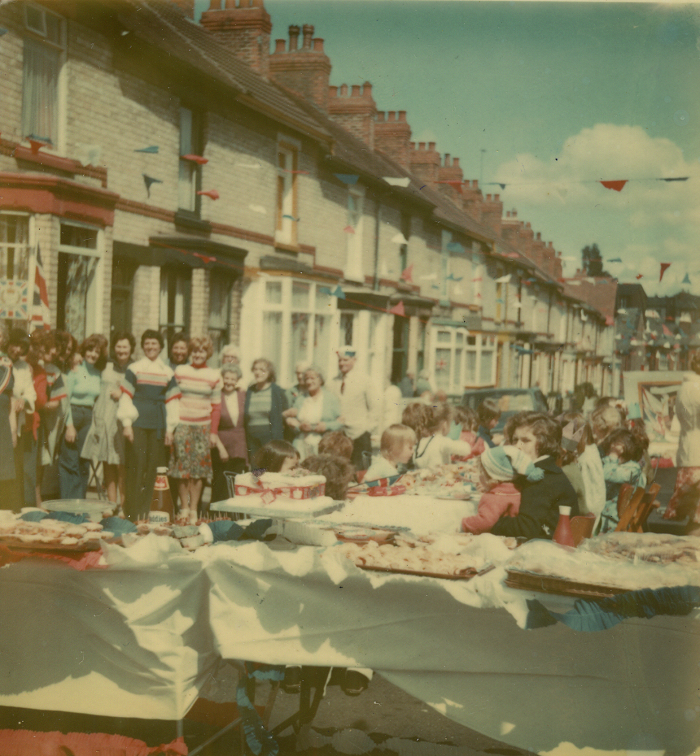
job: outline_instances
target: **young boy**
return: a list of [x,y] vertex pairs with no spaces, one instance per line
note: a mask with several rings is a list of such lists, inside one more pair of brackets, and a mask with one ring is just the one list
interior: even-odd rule
[[536,467],[544,471],[544,477],[538,481],[519,478],[515,483],[521,492],[521,502],[518,515],[514,517],[501,517],[490,531],[495,534],[514,537],[551,539],[558,523],[560,506],[570,506],[572,517],[578,514],[577,498],[574,489],[556,462],[559,455],[562,430],[557,422],[545,414],[533,412],[520,412],[508,419],[505,429],[506,443],[517,447],[534,462]]
[[399,475],[398,464],[406,465],[411,459],[416,445],[416,435],[413,429],[404,424],[393,424],[382,433],[380,444],[380,457],[373,461],[364,477],[365,482],[373,481]]
[[477,534],[488,532],[501,517],[516,517],[519,511],[521,499],[521,494],[513,482],[516,476],[525,475],[530,482],[544,479],[544,471],[536,466],[532,460],[514,446],[502,446],[486,449],[479,459],[480,487],[483,492],[478,507],[478,514],[462,519],[462,531]]

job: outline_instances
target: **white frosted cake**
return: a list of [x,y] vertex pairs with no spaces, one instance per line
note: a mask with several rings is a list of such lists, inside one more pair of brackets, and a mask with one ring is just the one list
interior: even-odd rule
[[234,484],[235,490],[235,496],[254,497],[264,496],[265,493],[269,492],[268,500],[271,496],[295,500],[312,499],[325,496],[325,477],[317,474],[303,474],[266,472],[259,476],[249,473],[236,475]]

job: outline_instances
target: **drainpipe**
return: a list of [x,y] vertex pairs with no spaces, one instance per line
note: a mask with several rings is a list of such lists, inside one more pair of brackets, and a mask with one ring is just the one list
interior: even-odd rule
[[374,261],[373,291],[379,291],[379,280],[378,276],[379,264],[379,243],[381,219],[381,206],[379,198],[377,197],[376,201],[375,216],[375,238]]

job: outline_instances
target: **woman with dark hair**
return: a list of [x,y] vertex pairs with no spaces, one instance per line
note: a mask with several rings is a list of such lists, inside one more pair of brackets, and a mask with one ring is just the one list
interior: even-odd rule
[[556,462],[561,452],[562,429],[556,421],[545,414],[533,412],[520,412],[508,419],[504,430],[505,442],[519,449],[534,462],[535,466],[545,471],[542,480],[533,481],[519,477],[515,482],[521,493],[521,502],[518,515],[514,517],[502,516],[489,532],[498,535],[531,538],[552,538],[558,522],[560,505],[570,507],[572,516],[578,514],[577,496],[571,484]]
[[180,393],[171,368],[159,359],[164,343],[162,335],[157,330],[149,329],[142,334],[141,346],[145,356],[128,367],[121,387],[122,395],[119,401],[117,416],[124,426],[126,473],[124,511],[131,520],[147,517],[155,483],[157,467],[165,465],[165,447],[172,445],[172,434],[179,421],[179,403]]
[[93,334],[84,340],[78,349],[84,361],[66,376],[67,406],[65,421],[66,427],[59,457],[59,474],[61,499],[85,499],[89,478],[90,467],[89,460],[81,458],[81,452],[91,426],[93,409],[101,388],[101,374],[107,361],[106,338],[98,334]]
[[245,392],[237,388],[241,377],[241,371],[238,365],[229,363],[221,366],[222,386],[222,400],[216,444],[212,451],[212,464],[213,476],[211,500],[215,502],[229,498],[228,488],[224,472],[242,473],[246,470],[248,462],[244,422]]
[[124,501],[125,471],[125,454],[123,428],[117,417],[117,408],[121,393],[121,383],[132,360],[132,355],[135,348],[135,337],[129,332],[115,332],[112,337],[112,360],[108,362],[101,376],[101,390],[93,411],[92,424],[81,453],[82,457],[97,463],[102,463],[107,496],[110,502],[117,503],[117,493],[121,495],[122,506]]
[[260,448],[270,441],[275,440],[283,440],[285,436],[285,426],[283,413],[288,409],[286,392],[276,384],[276,375],[274,365],[269,360],[261,358],[254,361],[252,367],[253,381],[246,393],[245,402],[245,421],[248,455],[251,460]]

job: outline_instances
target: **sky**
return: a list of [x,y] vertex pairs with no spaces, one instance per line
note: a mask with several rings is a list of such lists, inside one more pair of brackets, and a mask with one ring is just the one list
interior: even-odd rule
[[[513,209],[563,255],[566,274],[572,274],[580,264],[582,247],[597,242],[605,260],[620,258],[623,263],[606,263],[606,269],[622,282],[641,282],[649,295],[674,293],[681,288],[700,294],[700,4],[636,3],[482,2],[466,0],[264,0],[273,22],[272,38],[286,38],[289,24],[313,24],[332,63],[331,85],[371,83],[378,110],[406,110],[414,141],[436,141],[438,151],[459,158],[466,179],[480,179],[483,192],[500,194],[505,210]],[[620,193],[603,187],[601,180],[629,180]],[[659,285],[659,262],[672,263]],[[686,182],[665,182],[657,179],[686,176]],[[688,273],[691,285],[681,283]]]

